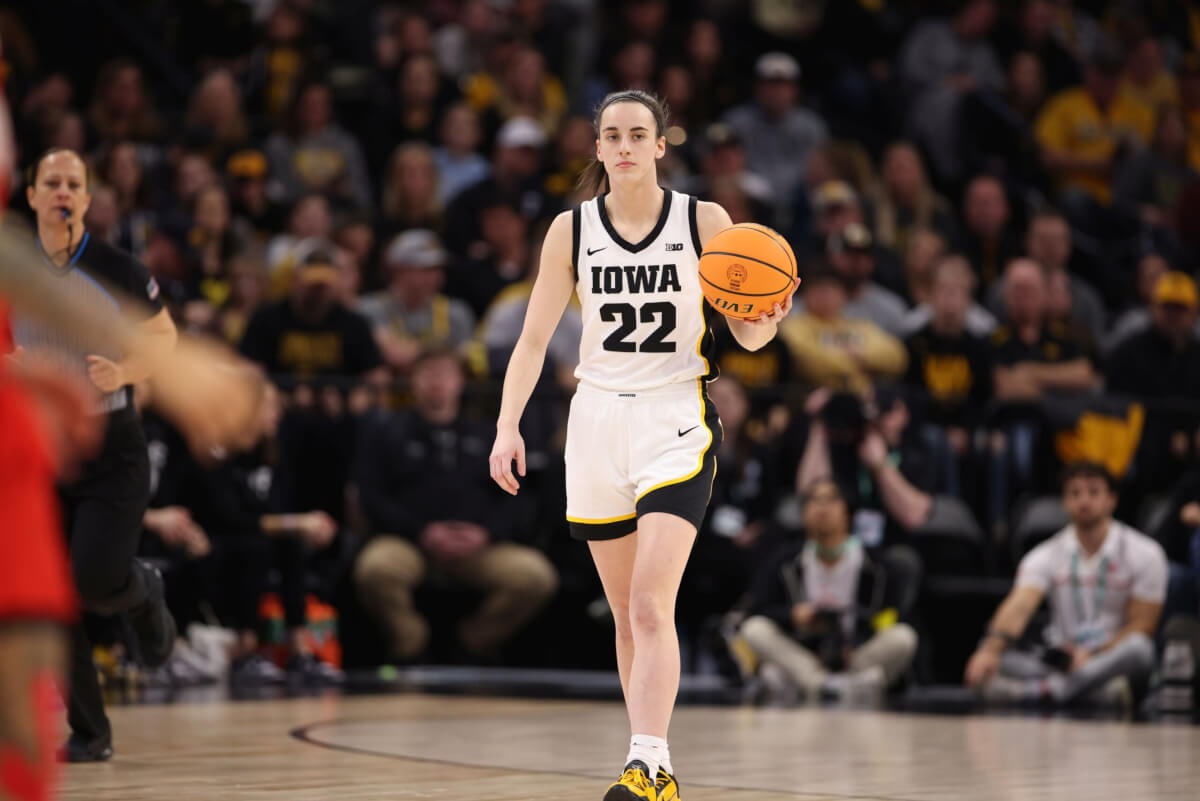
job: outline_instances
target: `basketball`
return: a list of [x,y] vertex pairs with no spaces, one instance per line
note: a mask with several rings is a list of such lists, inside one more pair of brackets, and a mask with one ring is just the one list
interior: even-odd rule
[[792,248],[782,236],[768,227],[752,223],[742,223],[728,227],[711,238],[704,249],[699,262],[699,270],[703,292],[709,304],[724,315],[738,319],[757,319],[763,312],[771,312],[775,303],[781,303],[794,291],[798,268]]

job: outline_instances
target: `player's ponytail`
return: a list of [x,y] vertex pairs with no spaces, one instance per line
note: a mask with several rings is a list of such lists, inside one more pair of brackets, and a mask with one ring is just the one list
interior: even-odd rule
[[[593,123],[596,138],[599,139],[602,114],[609,106],[621,102],[635,102],[643,105],[650,110],[655,120],[656,138],[664,136],[668,126],[668,111],[664,102],[654,95],[642,90],[633,89],[608,94],[595,109]],[[593,158],[581,173],[577,183],[577,189],[582,189],[589,198],[608,190],[607,173],[603,163]]]

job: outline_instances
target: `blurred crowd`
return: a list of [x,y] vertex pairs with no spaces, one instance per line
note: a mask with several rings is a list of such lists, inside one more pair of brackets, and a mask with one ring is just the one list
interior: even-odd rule
[[[261,365],[279,389],[266,400],[259,443],[242,453],[191,454],[163,422],[147,417],[156,482],[148,548],[188,569],[187,602],[239,631],[244,674],[275,677],[255,660],[261,592],[273,588],[298,649],[311,593],[339,606],[343,638],[384,642],[361,659],[405,663],[437,655],[467,661],[582,665],[608,651],[578,644],[605,626],[587,556],[565,540],[560,437],[583,323],[570,307],[550,346],[546,370],[523,422],[530,467],[518,500],[501,498],[486,470],[500,377],[519,334],[548,220],[581,200],[574,180],[595,153],[591,111],[607,91],[633,87],[658,93],[672,112],[660,181],[781,231],[795,248],[803,281],[794,311],[767,349],[742,352],[719,320],[714,323],[721,378],[710,389],[726,427],[712,503],[680,597],[680,620],[695,669],[730,611],[753,609],[753,583],[806,528],[813,487],[832,476],[847,507],[846,533],[906,582],[899,666],[884,660],[889,683],[906,669],[921,633],[918,679],[955,680],[1023,556],[1068,521],[1057,496],[1060,467],[1081,460],[1101,463],[1120,483],[1119,518],[1157,539],[1172,564],[1168,611],[1197,615],[1200,502],[1200,2],[1111,0],[750,2],[639,0],[432,0],[422,3],[212,0],[202,3],[94,3],[64,40],[49,8],[0,12],[5,76],[24,165],[50,147],[77,149],[91,165],[89,231],[137,255],[156,277],[181,328],[213,334]],[[560,633],[549,643],[520,629],[533,618]]]

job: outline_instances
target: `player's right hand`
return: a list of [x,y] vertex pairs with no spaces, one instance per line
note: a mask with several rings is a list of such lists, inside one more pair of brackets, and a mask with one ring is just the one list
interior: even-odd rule
[[524,442],[516,427],[499,429],[489,460],[490,474],[500,487],[515,496],[519,489],[519,484],[513,474],[512,466],[515,459],[519,475],[524,477],[526,470]]

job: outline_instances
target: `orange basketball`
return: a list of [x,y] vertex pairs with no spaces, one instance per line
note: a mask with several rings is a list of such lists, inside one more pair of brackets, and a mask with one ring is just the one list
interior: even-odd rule
[[757,319],[761,313],[771,311],[775,303],[782,303],[794,290],[798,267],[791,247],[783,237],[768,227],[751,223],[742,223],[728,227],[712,237],[705,247],[699,262],[699,270],[704,296],[716,310],[730,317],[740,319]]

